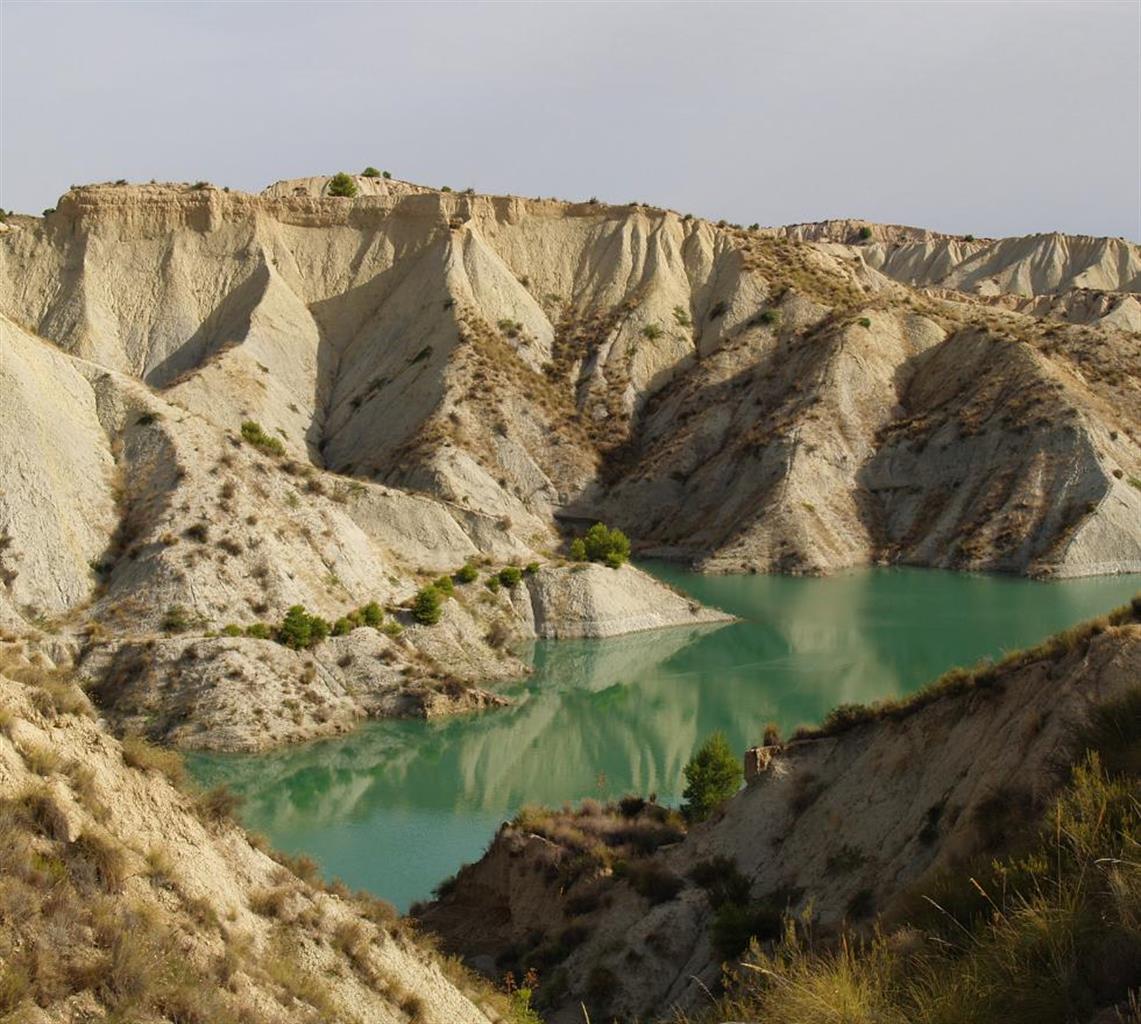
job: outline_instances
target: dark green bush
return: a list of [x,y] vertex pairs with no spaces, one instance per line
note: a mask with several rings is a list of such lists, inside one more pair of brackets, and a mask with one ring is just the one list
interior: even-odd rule
[[361,177],[374,178],[380,177],[381,172],[374,167],[368,165],[361,173]]
[[869,240],[872,236],[872,230],[870,227],[865,225],[858,230],[858,238],[862,241]]
[[[585,559],[604,563],[612,568],[617,568],[628,560],[630,551],[630,541],[621,530],[608,528],[603,523],[595,523],[582,539]],[[576,548],[572,543],[572,557],[575,557]]]
[[421,589],[415,597],[412,608],[412,615],[415,621],[423,625],[435,625],[441,620],[443,596],[434,586],[428,586]]
[[536,562],[529,562],[524,569],[524,573],[529,576],[537,574],[540,568],[540,563]]
[[711,936],[714,947],[722,960],[731,960],[742,952],[753,938],[763,941],[779,938],[782,931],[781,913],[763,905],[725,902],[716,910]]
[[392,174],[386,170],[382,172],[382,177],[387,180],[392,178]]
[[377,601],[372,601],[363,606],[360,610],[361,618],[364,625],[375,628],[380,626],[383,620],[383,612]]
[[690,822],[703,821],[717,806],[735,794],[741,783],[743,772],[737,757],[732,752],[724,733],[715,731],[704,743],[686,765],[684,772],[687,784],[683,792],[684,802],[681,810]]
[[342,616],[335,620],[333,624],[332,631],[333,636],[341,636],[346,635],[351,632],[354,627],[352,620],[348,617]]
[[309,648],[324,640],[329,634],[331,626],[325,619],[308,613],[302,605],[294,605],[287,612],[275,636],[277,642],[296,650]]
[[339,172],[330,179],[327,190],[328,196],[352,198],[356,196],[358,191],[356,183],[351,176],[344,172]]
[[518,567],[512,566],[507,566],[500,570],[498,574],[498,578],[501,584],[510,588],[513,588],[519,585],[522,579],[522,572]]
[[432,585],[443,594],[450,597],[454,591],[454,585],[451,577],[446,575],[438,578]]
[[495,574],[488,577],[485,581],[485,586],[493,593],[498,593],[501,587],[499,576]]
[[245,635],[250,638],[269,640],[272,636],[272,632],[268,624],[259,622],[252,624],[246,628]]
[[697,885],[706,890],[711,906],[717,908],[726,903],[744,904],[749,900],[750,882],[738,869],[734,859],[718,855],[709,860],[698,863],[689,872],[690,879]]
[[222,635],[229,637],[235,637],[242,636],[244,632],[241,626],[232,623],[226,625],[222,630]]
[[467,563],[454,573],[455,581],[465,584],[473,582],[479,577],[478,569],[472,563]]
[[580,538],[576,538],[571,542],[570,549],[570,556],[574,561],[583,562],[587,560],[586,549],[584,541]]

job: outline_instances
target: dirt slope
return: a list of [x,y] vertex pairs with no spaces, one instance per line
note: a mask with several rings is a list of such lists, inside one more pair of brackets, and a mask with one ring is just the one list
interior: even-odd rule
[[278,862],[222,813],[223,800],[186,795],[167,780],[179,766],[159,750],[121,745],[95,722],[84,696],[68,679],[36,668],[6,648],[0,654],[0,1017],[27,1024],[102,1019],[149,1022],[322,1022],[476,1024],[503,1019],[503,1000],[430,954],[386,905],[352,898],[345,890],[321,888],[304,863]]
[[490,972],[536,965],[545,979],[545,1020],[579,1021],[584,1000],[595,1019],[672,1019],[672,1011],[703,1005],[721,970],[709,888],[743,886],[731,899],[754,914],[745,926],[768,938],[778,937],[780,913],[808,914],[818,930],[868,921],[873,911],[889,915],[922,879],[983,854],[1041,811],[1064,778],[1074,734],[1094,707],[1121,697],[1141,680],[1141,601],[1130,610],[1073,631],[991,668],[951,674],[915,702],[879,714],[840,713],[818,734],[761,750],[762,770],[720,811],[679,840],[680,829],[636,804],[606,812],[595,803],[576,812],[526,812],[515,825],[504,826],[483,858],[445,886],[440,899],[419,912],[422,922],[475,965]]

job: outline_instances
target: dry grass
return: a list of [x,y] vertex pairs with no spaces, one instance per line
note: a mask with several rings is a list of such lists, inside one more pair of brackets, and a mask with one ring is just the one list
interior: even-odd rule
[[139,735],[124,737],[122,744],[123,762],[130,767],[145,771],[156,771],[166,776],[173,785],[180,788],[186,784],[186,770],[181,755],[176,751],[156,746]]

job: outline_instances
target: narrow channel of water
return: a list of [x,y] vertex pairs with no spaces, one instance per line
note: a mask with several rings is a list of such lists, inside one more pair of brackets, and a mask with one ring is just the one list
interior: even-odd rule
[[1141,586],[1141,576],[1043,582],[913,569],[868,569],[823,579],[762,576],[703,576],[666,565],[651,565],[652,572],[702,601],[738,615],[742,621],[718,628],[679,628],[602,641],[541,642],[534,645],[534,676],[503,689],[518,700],[515,707],[435,722],[399,721],[369,723],[354,735],[261,755],[197,755],[187,759],[195,776],[206,785],[224,781],[245,797],[243,822],[267,834],[277,848],[314,857],[326,873],[386,898],[403,910],[465,862],[478,858],[500,823],[526,802],[556,804],[585,797],[656,792],[665,802],[678,799],[684,764],[704,735],[721,728],[738,750],[758,741],[765,722],[775,721],[786,731],[803,722],[816,722],[836,703],[871,700],[913,691],[948,668],[1021,647],[1127,601]]

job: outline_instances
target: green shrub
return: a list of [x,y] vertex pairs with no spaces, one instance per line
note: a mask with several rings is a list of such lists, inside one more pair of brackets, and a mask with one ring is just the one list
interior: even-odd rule
[[762,904],[741,904],[726,901],[716,910],[711,935],[714,947],[722,961],[730,960],[739,955],[753,938],[763,941],[778,938],[782,932],[782,921],[781,914]]
[[497,593],[500,589],[501,585],[499,577],[497,574],[493,574],[485,580],[485,586],[493,593]]
[[860,227],[857,234],[860,241],[864,241],[869,240],[872,236],[872,229],[867,225]]
[[512,566],[507,566],[500,570],[498,574],[498,579],[502,585],[511,588],[518,586],[522,579],[522,572],[518,567]]
[[259,622],[246,627],[245,635],[250,638],[268,640],[272,638],[272,631],[268,624]]
[[[608,528],[603,523],[597,523],[587,531],[583,539],[583,550],[585,559],[604,563],[612,568],[617,568],[628,560],[630,551],[630,541],[621,530]],[[575,549],[572,543],[572,557],[575,557]]]
[[344,172],[339,172],[330,179],[327,189],[328,196],[352,198],[356,196],[358,191],[356,183],[351,176]]
[[871,322],[870,318],[866,317],[860,317],[857,322],[860,326],[866,329],[871,328]]
[[423,625],[434,625],[441,620],[443,595],[433,586],[428,586],[421,589],[415,597],[412,608],[412,615],[415,621]]
[[315,615],[310,615],[302,605],[293,605],[287,612],[275,636],[277,642],[296,650],[310,648],[321,642],[329,635],[331,627],[327,620]]
[[738,870],[735,859],[718,855],[709,860],[697,863],[689,872],[690,879],[706,891],[710,903],[715,909],[728,902],[740,905],[747,903],[751,889],[749,880]]
[[432,585],[445,596],[451,596],[454,592],[454,584],[451,577],[446,575],[438,578]]
[[360,610],[361,620],[365,626],[376,628],[380,626],[384,617],[382,609],[376,601],[372,601],[364,605]]
[[964,236],[964,241],[969,242],[974,242],[976,237],[972,234],[968,234]]
[[692,326],[692,320],[687,310],[680,305],[673,308],[673,314],[675,321],[679,326],[687,328]]
[[386,170],[382,172],[382,177],[387,180],[392,178],[392,174]]
[[655,340],[661,337],[664,332],[661,326],[656,323],[648,323],[641,329],[641,334],[648,339]]
[[525,574],[531,576],[537,574],[540,568],[540,563],[536,562],[530,562],[525,566],[524,571]]
[[723,732],[715,732],[704,743],[686,765],[684,772],[687,784],[683,792],[683,813],[690,822],[702,821],[720,804],[734,795],[739,787],[743,776],[742,767],[730,747]]
[[243,635],[244,631],[241,626],[232,623],[226,625],[221,631],[223,636],[232,637],[238,637]]
[[577,562],[583,562],[587,560],[586,548],[584,541],[580,538],[576,538],[571,542],[570,549],[570,555],[571,559]]
[[653,861],[627,863],[623,861],[615,865],[614,876],[626,878],[637,893],[654,905],[672,900],[684,886],[683,879],[663,865]]
[[458,583],[467,584],[473,582],[478,578],[479,572],[475,565],[467,563],[454,573],[454,578]]
[[350,618],[343,616],[335,620],[332,627],[332,635],[336,637],[346,635],[353,630],[354,624]]
[[368,165],[361,173],[361,177],[374,178],[380,177],[380,171],[374,167]]
[[278,438],[266,433],[258,422],[248,419],[241,424],[241,435],[245,441],[264,453],[269,455],[280,456],[284,454],[284,446]]
[[756,318],[757,322],[766,325],[773,325],[779,323],[780,319],[780,314],[779,310],[773,309],[764,309]]

